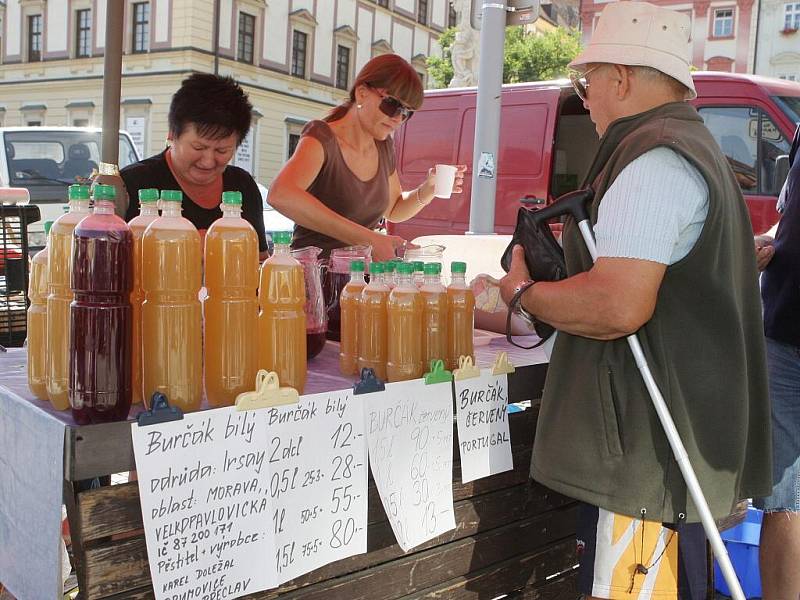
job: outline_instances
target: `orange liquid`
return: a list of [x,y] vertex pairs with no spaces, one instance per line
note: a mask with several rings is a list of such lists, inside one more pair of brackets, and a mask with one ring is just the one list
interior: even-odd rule
[[46,386],[49,399],[56,410],[67,410],[70,406],[68,394],[70,333],[70,305],[73,299],[70,283],[72,264],[72,239],[73,231],[78,223],[90,213],[72,212],[61,215],[53,224],[49,235],[48,266],[48,286],[49,294],[47,300],[47,371]]
[[293,387],[302,395],[307,373],[306,320],[304,309],[305,297],[304,272],[299,262],[287,255],[277,254],[265,261],[261,268],[259,292],[260,313],[258,321],[259,343],[258,368],[276,372],[281,386]]
[[339,296],[340,314],[340,372],[347,375],[354,375],[358,373],[358,338],[359,310],[361,295],[365,286],[364,282],[350,282],[343,289]]
[[423,376],[423,348],[421,332],[422,328],[424,300],[418,291],[399,286],[393,289],[389,297],[387,308],[388,332],[388,347],[386,368],[388,381],[393,382],[418,378]]
[[358,362],[358,371],[364,368],[372,368],[379,379],[386,381],[386,366],[388,347],[388,324],[387,305],[389,292],[387,286],[375,287],[367,285],[363,290],[360,305],[358,340],[359,355]]
[[31,261],[29,285],[29,298],[31,303],[27,313],[27,352],[28,356],[27,371],[29,388],[36,397],[42,400],[48,400],[46,381],[47,367],[47,302],[48,288],[47,283],[48,251],[46,247],[36,254]]
[[144,297],[141,285],[142,259],[142,238],[148,225],[158,217],[158,215],[139,215],[128,223],[133,235],[133,290],[131,294],[132,318],[132,348],[131,352],[132,362],[131,378],[132,390],[132,403],[137,404],[141,402],[143,397],[142,372],[142,337],[141,308]]
[[448,314],[448,300],[446,290],[442,285],[436,286],[422,286],[421,293],[424,302],[422,324],[423,364],[424,368],[430,367],[431,360],[443,360],[446,364],[448,360],[448,340],[447,336]]
[[473,292],[469,289],[451,286],[447,289],[448,309],[448,369],[458,368],[458,361],[460,356],[470,356],[474,360],[473,334],[474,324],[474,306],[475,302]]
[[189,221],[180,217],[162,216],[148,227],[142,239],[142,287],[145,298],[142,307],[142,371],[144,402],[148,406],[154,392],[164,392],[171,405],[179,406],[184,412],[199,410],[202,397],[202,325],[201,308],[198,296],[201,285],[201,258],[199,233]]
[[258,306],[256,291],[258,284],[258,240],[254,228],[241,218],[225,217],[214,222],[205,235],[205,284],[208,295],[203,305],[205,330],[204,355],[206,397],[211,406],[229,406],[234,404],[237,395],[255,388],[258,355],[257,348]]

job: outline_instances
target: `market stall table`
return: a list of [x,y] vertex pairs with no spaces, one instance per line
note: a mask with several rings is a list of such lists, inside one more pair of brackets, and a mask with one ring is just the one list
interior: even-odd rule
[[[274,589],[250,596],[260,598],[477,598],[535,589],[538,597],[564,597],[573,589],[574,543],[574,502],[528,480],[528,471],[537,410],[546,371],[545,352],[518,350],[499,337],[476,349],[476,364],[488,367],[498,351],[506,351],[518,370],[509,377],[509,402],[521,403],[509,417],[515,470],[462,484],[457,451],[454,447],[453,491],[456,528],[404,554],[395,540],[373,483],[369,484],[368,553],[335,562]],[[135,469],[129,422],[77,427],[68,411],[59,414],[46,403],[34,399],[27,387],[24,350],[0,354],[0,513],[0,532],[11,534],[0,548],[0,578],[19,599],[53,597],[60,588],[59,548],[61,491],[68,510],[74,561],[83,598],[153,598],[136,482],[83,491],[77,485],[80,481]],[[321,354],[309,363],[308,394],[352,387],[353,380],[338,373],[338,345],[329,342]]]

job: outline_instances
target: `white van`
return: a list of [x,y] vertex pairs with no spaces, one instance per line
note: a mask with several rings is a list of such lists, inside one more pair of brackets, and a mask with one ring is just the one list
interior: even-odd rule
[[[44,221],[53,220],[63,213],[63,206],[67,203],[67,187],[90,176],[100,163],[101,128],[31,126],[27,127],[0,127],[0,187],[22,187],[28,189],[31,203],[39,206],[42,220],[29,226],[29,244],[32,249],[44,246],[45,242],[43,225]],[[119,168],[141,160],[128,132],[121,131],[119,135]]]

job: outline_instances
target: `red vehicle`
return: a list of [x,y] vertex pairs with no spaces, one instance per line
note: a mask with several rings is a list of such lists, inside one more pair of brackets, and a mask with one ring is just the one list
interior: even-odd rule
[[[503,86],[500,143],[497,165],[497,187],[495,211],[495,233],[512,233],[519,206],[547,205],[561,194],[577,189],[589,166],[599,142],[595,129],[583,104],[565,80],[507,85]],[[775,205],[782,183],[777,158],[788,154],[795,127],[800,121],[800,83],[731,73],[703,72],[693,74],[698,96],[693,102],[733,167],[749,209],[755,233],[765,232],[778,220]],[[448,199],[436,199],[415,218],[403,223],[390,224],[390,232],[411,239],[421,235],[462,233],[468,228],[470,203],[476,96],[475,87],[427,91],[424,106],[403,127],[395,137],[398,171],[403,187],[417,186],[432,163],[469,164],[463,192]]]

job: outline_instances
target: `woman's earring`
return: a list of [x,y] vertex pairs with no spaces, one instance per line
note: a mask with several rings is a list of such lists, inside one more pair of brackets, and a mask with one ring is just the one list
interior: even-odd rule
[[358,109],[361,109],[362,108],[362,104],[358,104],[356,105]]

